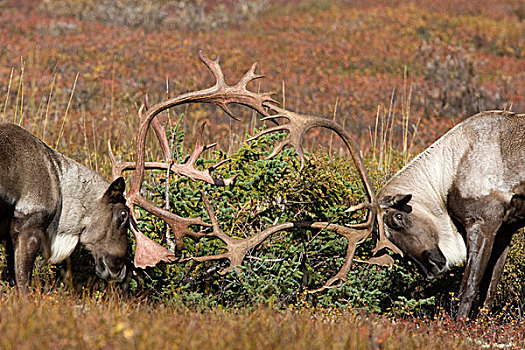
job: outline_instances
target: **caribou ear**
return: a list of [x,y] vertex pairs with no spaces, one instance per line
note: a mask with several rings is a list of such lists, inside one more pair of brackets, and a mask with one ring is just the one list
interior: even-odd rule
[[123,177],[119,177],[111,183],[105,193],[103,197],[105,199],[111,203],[125,203],[125,198],[124,194],[125,190],[125,181]]
[[411,208],[408,204],[412,197],[412,194],[399,194],[392,196],[386,196],[380,199],[379,200],[380,207],[383,209],[396,209],[404,211],[408,213],[411,213]]

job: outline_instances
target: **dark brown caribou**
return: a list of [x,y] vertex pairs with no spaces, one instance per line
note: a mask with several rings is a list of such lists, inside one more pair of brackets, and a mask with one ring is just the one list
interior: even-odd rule
[[48,260],[52,263],[57,263],[68,257],[79,242],[89,250],[95,259],[96,272],[101,278],[122,280],[126,272],[125,259],[127,251],[127,232],[129,224],[129,210],[126,205],[124,196],[125,184],[123,178],[119,178],[111,183],[93,171],[54,151],[23,128],[11,123],[1,123],[0,128],[0,161],[2,169],[0,173],[0,241],[6,248],[7,271],[10,279],[15,281],[21,288],[26,288],[31,279],[31,275],[36,256],[41,249]]
[[[0,162],[2,169],[0,173],[0,243],[5,247],[7,266],[7,278],[19,285],[22,289],[26,289],[31,280],[32,271],[37,254],[41,249],[50,263],[59,263],[70,255],[79,242],[94,256],[96,274],[100,277],[109,280],[122,280],[126,273],[125,261],[128,248],[127,232],[131,222],[135,226],[125,199],[125,181],[121,176],[110,182],[94,171],[53,150],[23,128],[11,123],[0,123]],[[173,258],[171,252],[167,251],[137,230],[134,230],[136,242],[135,266],[142,267],[154,264],[162,260],[170,262]]]

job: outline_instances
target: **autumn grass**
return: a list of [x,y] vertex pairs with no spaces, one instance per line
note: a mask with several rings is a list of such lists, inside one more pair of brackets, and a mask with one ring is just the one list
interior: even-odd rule
[[458,349],[475,348],[475,341],[482,342],[484,337],[473,337],[467,333],[452,335],[454,324],[442,319],[438,321],[417,321],[413,322],[383,318],[353,310],[336,310],[295,309],[277,310],[267,307],[262,307],[251,310],[233,310],[213,309],[201,311],[192,311],[181,307],[166,305],[155,305],[143,300],[123,300],[117,297],[85,296],[79,299],[58,293],[19,296],[13,289],[0,295],[0,349],[149,349],[337,349],[425,349],[448,348]]
[[154,303],[138,299],[124,300],[116,295],[99,294],[75,298],[62,292],[21,295],[10,289],[0,295],[0,349],[203,349],[468,349],[491,348],[519,349],[525,346],[524,325],[519,323],[497,323],[492,319],[484,317],[469,323],[452,320],[444,314],[437,315],[433,320],[416,318],[396,319],[371,315],[361,310],[290,308],[279,310],[267,306],[251,309],[224,309],[216,308],[197,311],[175,305]]

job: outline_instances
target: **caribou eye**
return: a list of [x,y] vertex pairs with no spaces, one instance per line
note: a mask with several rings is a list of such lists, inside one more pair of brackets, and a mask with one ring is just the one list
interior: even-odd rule
[[119,213],[119,220],[121,225],[127,223],[128,217],[128,212],[124,210],[121,210]]
[[407,214],[406,213],[397,211],[392,214],[387,222],[388,226],[389,226],[394,229],[399,230],[404,229],[410,226],[410,221]]

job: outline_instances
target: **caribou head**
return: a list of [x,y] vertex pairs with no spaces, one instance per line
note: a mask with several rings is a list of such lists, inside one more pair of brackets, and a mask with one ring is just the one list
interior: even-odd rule
[[130,214],[124,197],[125,183],[124,178],[120,177],[113,181],[110,185],[102,197],[96,203],[85,217],[86,225],[84,230],[80,237],[80,241],[90,252],[94,258],[96,274],[103,279],[120,281],[124,279],[126,272],[126,267],[125,262],[128,246],[127,233],[129,226],[129,222]]
[[386,237],[410,258],[414,261],[426,278],[432,279],[439,276],[445,272],[447,268],[447,261],[444,255],[439,248],[439,241],[438,230],[434,221],[422,212],[410,205],[411,195],[401,195],[380,197],[378,203],[379,204],[378,213],[382,218]]

